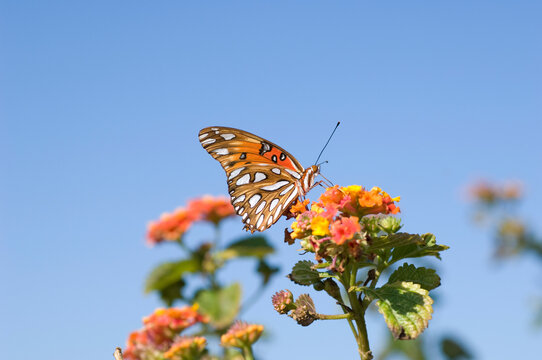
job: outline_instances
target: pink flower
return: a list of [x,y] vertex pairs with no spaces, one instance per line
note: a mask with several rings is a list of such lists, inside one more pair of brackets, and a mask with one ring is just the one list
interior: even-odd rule
[[336,221],[331,225],[331,230],[332,240],[339,245],[342,245],[345,241],[353,238],[354,234],[360,231],[361,229],[358,218],[354,216],[349,217],[343,217]]

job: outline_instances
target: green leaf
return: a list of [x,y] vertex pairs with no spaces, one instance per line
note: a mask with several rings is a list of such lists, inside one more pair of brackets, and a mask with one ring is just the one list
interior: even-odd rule
[[159,290],[159,294],[162,301],[169,307],[173,305],[176,300],[183,300],[184,298],[182,291],[187,283],[182,279],[181,279],[176,282],[165,287]]
[[307,286],[315,283],[320,282],[320,276],[317,270],[312,269],[313,263],[307,260],[303,260],[296,263],[292,269],[292,273],[287,276],[295,283],[299,285],[303,285]]
[[428,321],[432,316],[432,306],[433,300],[428,296],[428,291],[424,289],[418,284],[403,281],[384,285],[383,287],[375,289],[364,289],[367,295],[378,300],[376,304],[380,313],[383,315],[386,322],[395,339],[404,340],[417,338],[428,326]]
[[441,349],[443,354],[445,355],[446,359],[452,360],[461,359],[472,359],[473,357],[469,351],[465,347],[461,342],[456,339],[446,336],[441,339]]
[[148,293],[155,290],[161,290],[175,283],[181,279],[185,273],[192,273],[200,270],[199,262],[194,259],[186,259],[180,261],[163,263],[154,268],[148,276],[146,280],[144,289],[145,293]]
[[429,291],[439,286],[440,286],[440,277],[437,275],[435,270],[422,267],[418,268],[411,264],[404,263],[403,265],[393,272],[389,278],[388,282],[392,283],[400,281],[412,282],[418,284],[420,284],[422,288]]
[[414,258],[426,256],[434,256],[440,259],[440,252],[449,249],[449,247],[444,245],[438,245],[428,246],[413,244],[409,244],[411,245],[402,246],[392,249],[390,264],[403,259],[408,258]]
[[416,234],[401,233],[391,234],[392,235],[381,236],[374,239],[373,238],[373,242],[367,249],[368,252],[373,252],[384,249],[388,249],[413,244],[424,244],[424,241],[420,235]]
[[235,283],[227,287],[210,290],[204,290],[198,293],[194,301],[199,304],[201,312],[210,317],[210,322],[216,329],[223,329],[229,326],[237,316],[240,308],[241,292],[241,287],[239,283]]
[[262,277],[262,285],[266,285],[269,281],[271,277],[277,273],[280,269],[267,263],[266,261],[262,259],[258,262],[257,271]]
[[217,252],[215,256],[222,260],[226,260],[238,257],[251,257],[262,258],[269,254],[273,253],[275,251],[272,245],[269,244],[267,240],[264,236],[249,236],[230,244],[225,250]]

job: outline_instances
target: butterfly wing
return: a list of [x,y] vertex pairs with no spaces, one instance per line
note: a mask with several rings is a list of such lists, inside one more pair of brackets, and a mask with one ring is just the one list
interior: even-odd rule
[[298,184],[305,170],[298,161],[285,150],[269,141],[248,132],[232,128],[215,126],[202,129],[199,134],[199,139],[205,150],[220,162],[226,173],[231,201],[238,215],[242,216],[246,229],[252,232],[265,230],[277,221],[284,212],[300,194],[301,188]]

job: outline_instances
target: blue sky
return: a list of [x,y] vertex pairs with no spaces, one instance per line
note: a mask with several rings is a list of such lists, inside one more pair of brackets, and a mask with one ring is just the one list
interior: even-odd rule
[[[235,127],[259,134],[286,148],[307,166],[312,164],[337,120],[343,122],[322,159],[330,161],[322,168],[325,176],[342,185],[380,186],[394,196],[400,195],[405,232],[434,232],[439,242],[452,247],[437,265],[441,275],[440,302],[427,331],[429,337],[452,332],[464,340],[479,359],[537,358],[542,332],[531,328],[533,297],[540,294],[540,264],[529,258],[501,263],[493,260],[490,234],[473,227],[464,195],[465,184],[482,177],[494,180],[520,179],[529,195],[522,205],[522,213],[541,233],[539,205],[542,183],[540,133],[542,83],[541,4],[536,1],[373,2],[361,1],[224,1],[84,2],[62,1],[5,1],[0,4],[0,279],[4,289],[0,294],[0,336],[4,358],[106,359],[159,303],[155,297],[142,295],[142,282],[154,264],[180,256],[174,247],[146,248],[143,240],[146,222],[200,194],[226,194],[224,173],[196,140],[199,129],[213,124]],[[357,352],[348,327],[338,322],[320,322],[304,329],[273,312],[269,299],[274,291],[289,287],[296,295],[307,291],[279,277],[244,318],[265,324],[271,335],[256,347],[261,359],[355,357]],[[279,250],[275,260],[285,274],[300,255],[282,243],[283,220],[266,233]],[[369,322],[370,340],[375,353],[383,346],[384,322],[375,316]],[[255,280],[243,274],[254,265],[247,263],[226,270],[226,277],[252,285]],[[317,308],[326,314],[338,311],[332,302],[317,297]],[[242,235],[241,222],[232,220],[226,226],[232,238]],[[194,229],[191,242],[206,237],[210,229]]]

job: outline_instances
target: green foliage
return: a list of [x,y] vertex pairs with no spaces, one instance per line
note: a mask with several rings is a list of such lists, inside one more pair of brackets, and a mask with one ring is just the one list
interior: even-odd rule
[[386,322],[395,339],[405,340],[417,338],[424,331],[428,324],[428,320],[431,319],[433,300],[429,297],[428,292],[419,285],[411,282],[401,281],[393,283],[387,284],[380,288],[374,289],[365,289],[365,292],[371,297],[377,300],[376,304],[380,313],[383,315]]
[[292,273],[288,276],[293,282],[297,284],[306,286],[321,282],[320,281],[320,273],[312,268],[313,264],[312,262],[307,260],[303,260],[296,263],[292,269]]
[[397,233],[378,237],[374,239],[372,244],[367,248],[367,251],[372,252],[405,246],[405,245],[424,244],[424,240],[421,236],[416,234],[400,233]]
[[186,273],[192,273],[200,270],[200,265],[196,259],[191,258],[179,261],[163,263],[154,268],[147,278],[144,289],[145,293],[148,293],[155,290],[159,291],[163,290],[167,287],[171,286],[178,282]]
[[446,359],[450,360],[467,359],[472,359],[473,357],[471,353],[457,340],[451,337],[447,336],[442,339],[440,344],[442,353],[445,355]]
[[411,264],[404,263],[404,264],[391,274],[388,282],[391,283],[402,281],[411,282],[419,284],[424,289],[428,291],[440,286],[440,277],[437,275],[435,270],[422,267],[418,268]]
[[239,283],[234,283],[227,287],[200,291],[194,301],[199,304],[201,312],[210,317],[210,322],[216,329],[223,329],[229,326],[236,318],[240,308],[241,294],[241,287]]
[[247,236],[231,244],[223,250],[216,253],[215,256],[219,259],[226,260],[241,257],[254,257],[260,259],[274,252],[274,248],[270,245],[264,236]]

